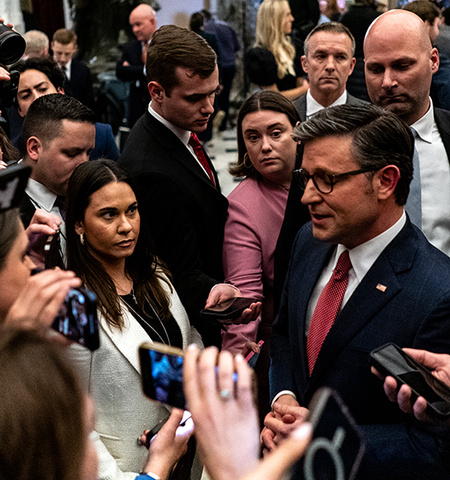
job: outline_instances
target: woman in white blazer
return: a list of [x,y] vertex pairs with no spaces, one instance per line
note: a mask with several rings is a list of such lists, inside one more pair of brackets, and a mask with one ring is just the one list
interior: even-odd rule
[[[152,252],[148,235],[142,230],[134,185],[129,176],[112,161],[98,160],[85,163],[77,167],[68,184],[66,225],[68,265],[98,297],[100,348],[92,352],[77,345],[71,347],[73,361],[79,369],[84,383],[95,402],[97,412],[96,431],[96,446],[100,460],[100,479],[135,480],[147,456],[146,448],[138,444],[137,439],[144,429],[151,429],[170,415],[169,408],[146,399],[141,388],[138,348],[141,343],[154,341],[184,348],[192,342],[201,344],[200,336],[190,325],[186,312],[170,281],[170,274]],[[200,466],[191,473],[191,478],[199,478]]]

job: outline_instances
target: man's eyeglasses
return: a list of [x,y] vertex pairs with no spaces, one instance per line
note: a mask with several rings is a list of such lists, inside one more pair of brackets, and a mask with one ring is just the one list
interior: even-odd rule
[[333,174],[321,172],[310,174],[301,168],[293,171],[294,176],[299,183],[301,189],[305,190],[307,183],[311,179],[316,189],[323,194],[328,194],[332,192],[335,184],[346,177],[379,170],[379,168],[366,168],[337,174]]

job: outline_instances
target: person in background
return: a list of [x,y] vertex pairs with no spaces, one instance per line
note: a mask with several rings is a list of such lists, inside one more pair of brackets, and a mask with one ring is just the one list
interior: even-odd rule
[[66,93],[76,98],[91,109],[95,110],[95,102],[93,89],[91,72],[88,66],[78,59],[74,58],[77,50],[77,36],[72,30],[64,29],[58,29],[53,35],[51,45],[54,59],[65,75],[65,79],[64,88]]
[[[245,64],[263,62],[265,57],[261,55],[260,49],[266,50],[272,54],[276,65],[277,75],[274,83],[270,84],[273,78],[269,78],[259,87],[280,91],[288,99],[293,100],[308,90],[308,83],[305,79],[298,61],[300,56],[288,36],[291,32],[293,19],[287,0],[264,0],[258,9],[256,25],[256,34],[255,49],[251,49],[246,53]],[[260,67],[263,71],[267,68],[272,69],[271,62]],[[247,67],[246,71],[251,81],[253,76]]]
[[262,314],[256,321],[245,324],[227,326],[222,335],[222,349],[237,353],[245,351],[250,341],[254,344],[260,340],[265,341],[256,365],[259,388],[259,411],[261,422],[270,410],[268,379],[270,338],[275,314],[273,304],[274,254],[276,243],[283,219],[297,153],[297,145],[291,138],[292,131],[299,119],[296,109],[281,93],[268,90],[262,90],[254,94],[244,103],[239,112],[237,121],[238,161],[229,169],[232,175],[246,178],[228,196],[229,205],[224,237],[223,258],[223,267],[226,280],[239,288],[243,296],[262,301]]
[[[43,58],[33,57],[17,63],[12,68],[20,72],[19,84],[17,94],[15,100],[15,107],[21,120],[20,123],[12,136],[13,142],[20,150],[25,148],[21,134],[23,119],[33,101],[42,96],[53,93],[65,93],[64,88],[64,76],[61,70],[51,58]],[[118,160],[119,156],[119,150],[116,144],[111,125],[97,122],[95,124],[95,146],[89,154],[89,159],[106,158]]]
[[19,152],[13,145],[4,131],[2,127],[0,127],[0,168],[6,168],[7,165],[11,163],[17,163],[21,157]]
[[26,32],[23,36],[26,41],[26,48],[24,54],[22,58],[24,60],[30,57],[45,57],[49,55],[49,39],[47,35],[43,32],[38,30],[31,30]]
[[220,132],[225,130],[229,119],[229,112],[230,96],[233,80],[236,74],[236,56],[240,49],[240,45],[235,31],[229,24],[221,20],[216,20],[208,10],[203,9],[201,12],[205,18],[204,31],[215,35],[218,42],[220,62],[219,63],[219,75],[222,88],[217,98],[219,110],[215,116],[214,123]]
[[133,33],[136,38],[128,43],[124,46],[120,60],[116,63],[116,75],[121,80],[130,82],[128,126],[132,128],[138,118],[145,112],[150,100],[147,84],[148,83],[145,72],[145,68],[148,45],[157,27],[155,12],[151,6],[147,4],[140,4],[130,13],[129,20]]
[[[171,282],[169,272],[154,254],[147,231],[141,222],[135,186],[130,177],[111,160],[97,160],[80,165],[74,172],[68,184],[66,225],[67,245],[67,264],[97,296],[100,337],[100,348],[92,352],[78,345],[71,346],[71,358],[81,376],[84,385],[97,405],[96,430],[99,436],[95,443],[100,459],[100,479],[135,479],[147,455],[146,449],[135,440],[143,430],[152,428],[169,417],[169,408],[145,398],[141,385],[138,346],[144,342],[157,342],[182,348],[195,341],[202,345],[197,331],[191,328],[186,312]],[[199,478],[197,465],[192,478]]]

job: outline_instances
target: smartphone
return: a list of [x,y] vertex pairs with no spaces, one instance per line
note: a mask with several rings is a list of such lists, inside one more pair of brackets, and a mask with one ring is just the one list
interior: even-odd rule
[[71,289],[67,295],[52,325],[52,328],[69,339],[91,350],[95,350],[99,348],[99,336],[96,297],[94,293],[85,288],[78,288],[76,289]]
[[0,170],[0,212],[18,207],[23,197],[30,173],[31,173],[31,167],[23,164],[15,164],[17,165],[10,166],[5,169]]
[[242,323],[241,318],[242,312],[252,304],[258,301],[254,299],[241,297],[234,297],[207,309],[203,309],[199,314],[204,318],[216,322],[226,324],[238,324]]
[[183,389],[183,350],[177,348],[158,343],[144,343],[139,348],[139,353],[142,376],[141,375],[144,394],[152,400],[182,409],[186,409],[186,402]]
[[388,375],[394,377],[399,385],[404,384],[409,385],[412,391],[411,403],[414,403],[418,396],[424,397],[427,401],[427,410],[430,415],[436,415],[440,417],[446,417],[450,416],[450,388],[434,376],[429,369],[415,360],[407,354],[398,346],[392,343],[389,343],[372,351],[369,356],[371,364],[384,376]]
[[314,395],[309,405],[309,414],[307,420],[313,424],[313,435],[310,443],[304,455],[294,466],[290,475],[290,480],[354,480],[364,454],[365,444],[364,438],[354,419],[338,394],[333,390],[327,387],[321,387]]
[[[250,352],[249,352],[245,358],[245,360],[251,368],[254,368],[259,357],[260,353],[259,351],[259,353],[252,351]],[[261,348],[265,341],[261,340],[257,343],[261,350]]]

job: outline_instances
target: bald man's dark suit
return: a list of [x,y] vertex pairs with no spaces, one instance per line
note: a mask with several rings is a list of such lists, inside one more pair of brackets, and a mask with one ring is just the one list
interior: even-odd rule
[[388,342],[394,342],[400,346],[425,349],[440,353],[450,353],[450,258],[431,245],[420,231],[407,219],[405,226],[384,250],[364,277],[337,317],[321,349],[311,376],[309,376],[305,332],[308,305],[314,288],[335,247],[313,237],[310,222],[302,228],[296,238],[283,293],[279,315],[274,323],[271,344],[270,388],[272,396],[285,389],[294,392],[300,405],[307,406],[314,392],[320,387],[326,385],[337,390],[366,434],[367,446],[365,458],[359,478],[363,480],[424,480],[450,479],[450,469],[446,470],[445,444],[450,435],[449,429],[441,437],[426,425],[416,422],[413,416],[402,413],[397,404],[390,402],[384,394],[382,382],[370,372],[368,357],[370,351]]
[[[204,304],[211,288],[223,280],[222,261],[223,236],[228,204],[227,200],[220,192],[220,188],[215,188],[196,160],[179,138],[147,111],[135,124],[126,142],[119,164],[134,176],[140,188],[141,196],[139,209],[145,224],[148,228],[155,242],[157,254],[167,263],[174,277],[174,284],[189,315],[191,322],[198,326],[198,315]],[[219,331],[215,329],[212,335],[216,335],[214,342],[220,343]],[[213,165],[209,162],[218,185],[218,180]],[[206,343],[213,340],[205,337]],[[205,336],[205,329],[199,333]]]

